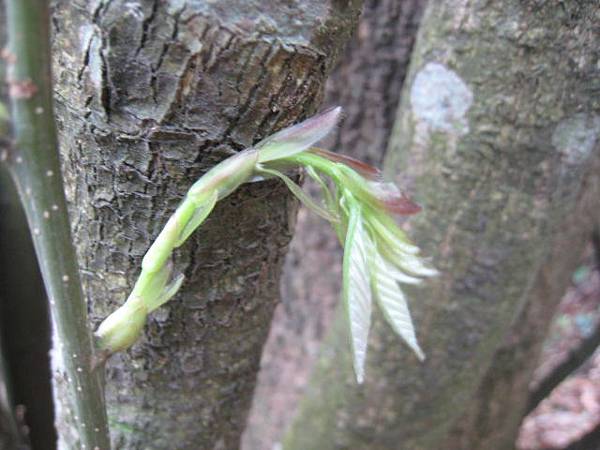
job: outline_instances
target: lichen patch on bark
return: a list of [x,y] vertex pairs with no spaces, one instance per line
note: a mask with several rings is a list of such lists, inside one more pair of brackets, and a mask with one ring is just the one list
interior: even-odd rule
[[437,62],[430,62],[425,65],[416,75],[410,91],[410,102],[414,119],[418,122],[424,122],[429,130],[461,135],[469,132],[466,114],[473,102],[473,93],[469,87],[456,72]]
[[552,135],[552,145],[559,151],[564,162],[569,165],[580,164],[586,160],[591,155],[600,134],[600,116],[596,115],[590,115],[583,113],[579,113],[566,118],[559,122]]

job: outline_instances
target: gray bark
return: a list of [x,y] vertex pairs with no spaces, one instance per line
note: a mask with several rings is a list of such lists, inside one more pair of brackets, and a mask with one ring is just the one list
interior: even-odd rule
[[600,165],[596,162],[584,181],[585,189],[580,191],[576,206],[559,231],[559,238],[554,240],[527,297],[527,304],[504,337],[500,346],[495,352],[492,362],[472,399],[444,442],[443,447],[459,450],[486,450],[491,448],[501,450],[512,450],[524,415],[528,412],[529,390],[533,373],[540,363],[541,350],[556,308],[569,283],[572,271],[579,264],[581,253],[577,254],[577,250],[582,250],[589,238],[594,225],[598,219],[600,191]]
[[[284,269],[282,283],[282,304],[277,308],[272,328],[266,344],[253,405],[243,443],[243,448],[260,450],[270,448],[281,439],[295,412],[318,354],[318,348],[331,324],[335,307],[340,299],[342,251],[330,226],[305,208],[301,208]],[[357,32],[353,37],[328,81],[325,96],[325,104],[344,106],[344,120],[333,138],[328,139],[322,146],[381,166],[387,145],[421,14],[425,0],[367,0],[364,5]],[[309,181],[304,188],[319,191]]]
[[[596,79],[598,2],[546,6],[533,2],[507,1],[495,5],[479,0],[467,3],[431,2],[424,17],[387,160],[387,168],[403,186],[409,186],[426,210],[410,222],[410,233],[443,273],[437,280],[420,289],[407,289],[420,339],[429,358],[421,366],[379,317],[372,331],[365,386],[356,386],[350,367],[346,338],[339,319],[326,345],[294,425],[283,446],[287,449],[330,449],[353,448],[423,450],[455,447],[445,445],[446,435],[466,409],[488,369],[500,342],[520,313],[536,315],[535,296],[546,295],[550,305],[558,300],[581,251],[581,243],[589,227],[588,220],[572,221],[573,212],[598,207],[597,170],[600,153],[600,105],[594,93]],[[511,448],[493,445],[463,448]]]
[[[73,2],[62,0],[55,5],[55,70],[57,109],[67,193],[71,204],[74,230],[93,322],[97,323],[123,301],[136,275],[142,256],[190,184],[215,163],[280,128],[314,113],[322,98],[324,82],[336,56],[354,27],[360,2],[327,2],[307,0],[292,7],[284,1],[265,8],[262,2],[182,2],[118,1]],[[140,449],[201,448],[237,449],[254,387],[259,358],[277,299],[280,268],[291,234],[297,206],[280,183],[273,181],[249,184],[220,204],[198,234],[176,256],[176,268],[187,275],[180,295],[151,317],[142,341],[125,354],[116,355],[108,364],[106,393],[114,448]]]

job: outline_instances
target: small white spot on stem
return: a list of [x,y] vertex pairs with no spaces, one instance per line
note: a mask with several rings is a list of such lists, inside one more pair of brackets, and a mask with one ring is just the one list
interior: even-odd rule
[[3,150],[0,154],[0,162],[3,162],[7,160],[8,158],[8,152],[7,150]]
[[49,219],[50,217],[50,212],[48,211],[43,211],[43,215],[44,219]]
[[53,211],[57,211],[59,209],[58,206],[59,205],[53,204],[51,208]]
[[82,387],[81,386],[77,386],[77,388],[76,388],[78,392],[82,392]]
[[69,281],[69,276],[67,275],[63,275],[62,277],[62,281],[66,283],[67,282]]
[[83,369],[81,367],[77,367],[77,372],[83,372]]
[[75,358],[77,358],[78,357],[76,353],[73,353],[72,357]]
[[44,111],[45,110],[41,107],[36,107],[35,109],[35,113],[39,115],[43,113]]
[[15,159],[15,161],[17,164],[21,164],[23,162],[23,158],[21,156],[17,156]]
[[25,190],[26,197],[27,196],[31,196],[32,191],[31,188],[27,187]]
[[32,231],[33,231],[33,234],[37,236],[38,235],[40,234],[40,229],[36,227],[34,227]]
[[55,173],[51,170],[47,170],[46,172],[46,176],[48,177],[52,177],[54,174]]

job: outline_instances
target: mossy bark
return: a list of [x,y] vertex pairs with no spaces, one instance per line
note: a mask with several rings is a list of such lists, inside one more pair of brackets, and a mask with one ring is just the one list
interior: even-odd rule
[[[284,444],[284,449],[348,449],[353,448],[419,450],[446,448],[445,437],[466,410],[508,329],[536,296],[547,295],[551,304],[562,294],[581,249],[582,236],[589,228],[589,220],[571,221],[572,213],[597,204],[595,168],[600,154],[600,104],[593,92],[596,75],[598,2],[566,2],[560,7],[510,0],[493,5],[479,0],[464,3],[432,2],[425,12],[386,163],[388,172],[411,191],[426,210],[408,223],[409,234],[422,246],[442,275],[421,289],[406,289],[427,360],[421,366],[382,320],[377,319],[371,336],[365,385],[355,385],[347,356],[348,346],[340,320],[333,329],[295,423]],[[505,414],[521,414],[512,407]]]
[[[276,130],[314,113],[321,102],[324,83],[335,58],[352,31],[359,11],[359,1],[341,2],[303,1],[292,7],[286,2],[277,2],[266,9],[262,2],[97,1],[93,2],[59,0],[55,10],[56,97],[64,170],[73,217],[73,225],[93,321],[97,323],[124,300],[139,270],[141,257],[191,183],[217,162]],[[248,184],[221,203],[199,232],[175,257],[176,270],[184,272],[187,279],[179,295],[151,317],[143,339],[126,354],[116,355],[108,364],[106,394],[114,448],[157,449],[237,448],[254,387],[260,355],[277,299],[280,268],[291,234],[297,206],[281,183],[271,181]]]

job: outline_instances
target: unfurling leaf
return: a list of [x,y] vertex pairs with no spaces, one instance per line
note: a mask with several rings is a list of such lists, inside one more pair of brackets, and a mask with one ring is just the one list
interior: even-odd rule
[[183,274],[179,274],[177,277],[166,286],[164,288],[160,295],[149,302],[146,305],[148,309],[148,314],[154,311],[164,304],[169,300],[177,293],[183,282],[185,278]]
[[[411,215],[421,209],[393,184],[384,182],[380,170],[355,159],[312,146],[336,127],[342,109],[335,108],[279,132],[219,163],[193,184],[182,202],[170,218],[142,260],[142,270],[133,290],[124,305],[105,319],[97,331],[99,348],[108,354],[129,348],[141,334],[147,315],[165,303],[177,292],[183,281],[182,274],[171,281],[171,256],[207,218],[217,203],[247,181],[278,177],[305,206],[332,224],[345,251],[343,259],[343,298],[349,331],[355,374],[358,382],[363,383],[373,300],[374,296],[386,319],[394,330],[422,360],[425,356],[418,344],[406,300],[399,283],[420,284],[423,277],[434,276],[438,272],[427,266],[419,254],[419,248],[412,244],[404,231],[397,226],[392,214]],[[325,204],[319,204],[283,171],[303,166],[321,188]]]
[[359,204],[350,204],[349,209],[349,223],[344,247],[343,270],[343,296],[350,332],[354,368],[358,384],[364,381],[364,371],[369,331],[371,322],[372,296],[369,278],[368,255],[369,249],[372,245],[363,225]]
[[341,107],[335,107],[295,125],[287,128],[265,139],[257,144],[255,148],[259,150],[259,163],[264,163],[290,157],[306,150],[325,137],[334,129],[338,122],[341,114]]
[[190,220],[185,226],[174,246],[176,248],[182,245],[197,228],[204,222],[215,206],[218,198],[218,191],[214,190],[203,204],[197,208]]
[[400,335],[421,361],[425,359],[425,355],[418,344],[407,303],[404,295],[398,283],[405,276],[378,254],[375,254],[373,258],[374,269],[373,272],[373,286],[378,304],[388,322],[397,334]]
[[336,223],[339,222],[339,218],[336,213],[336,211],[329,211],[316,203],[310,196],[302,190],[302,188],[286,175],[276,170],[266,169],[259,169],[266,174],[280,178],[297,198],[309,209],[319,216],[332,223]]

